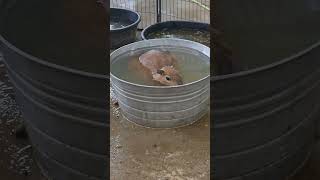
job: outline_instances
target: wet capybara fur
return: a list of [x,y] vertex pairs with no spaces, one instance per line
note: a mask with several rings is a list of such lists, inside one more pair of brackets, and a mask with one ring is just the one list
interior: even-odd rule
[[134,60],[130,60],[129,64],[129,68],[134,71],[140,73],[141,77],[142,78],[147,82],[152,82],[153,85],[168,86],[182,85],[183,81],[181,76],[179,72],[176,68],[177,61],[175,56],[170,53],[171,52],[155,50],[150,50],[140,56],[139,55],[138,61],[133,59]]

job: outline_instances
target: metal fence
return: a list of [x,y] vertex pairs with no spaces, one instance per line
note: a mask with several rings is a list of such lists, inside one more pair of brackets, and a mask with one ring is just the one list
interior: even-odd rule
[[210,21],[210,0],[110,0],[110,7],[123,8],[130,9],[140,13],[142,19],[140,24],[138,28],[142,29],[148,26],[157,22],[167,21],[174,20],[182,20],[202,22],[209,23]]

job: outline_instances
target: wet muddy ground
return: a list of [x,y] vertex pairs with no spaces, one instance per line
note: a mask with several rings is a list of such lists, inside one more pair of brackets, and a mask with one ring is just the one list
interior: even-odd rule
[[[129,122],[122,117],[121,112],[118,106],[112,104],[115,100],[114,94],[111,92],[111,114],[110,120],[111,124],[110,151],[110,164],[111,180],[126,179],[138,180],[142,179],[149,180],[210,180],[210,162],[209,158],[210,150],[210,144],[209,140],[210,134],[210,130],[209,115],[203,118],[194,124],[183,128],[162,130],[145,128]],[[306,164],[291,180],[320,180],[320,143],[317,143],[309,160]]]
[[151,129],[142,127],[127,121],[122,116],[120,110],[116,106],[112,106],[111,113],[111,126],[110,150],[111,180],[124,179],[132,179],[136,180],[145,179],[150,180],[154,179],[161,180],[205,180],[209,179],[210,169],[210,127],[208,115],[192,125],[176,129]]

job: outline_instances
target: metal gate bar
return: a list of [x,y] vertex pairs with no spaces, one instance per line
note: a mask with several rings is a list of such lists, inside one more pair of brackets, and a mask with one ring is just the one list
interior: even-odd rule
[[148,26],[157,22],[167,21],[174,20],[181,20],[202,22],[209,23],[210,21],[210,0],[110,0],[110,7],[123,8],[133,10],[140,13],[141,17],[141,22],[138,29],[142,29]]

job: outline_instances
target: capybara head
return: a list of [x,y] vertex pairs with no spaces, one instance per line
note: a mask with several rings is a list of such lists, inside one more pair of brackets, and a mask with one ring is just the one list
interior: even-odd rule
[[157,71],[157,72],[153,74],[153,80],[160,82],[163,85],[169,86],[182,85],[183,83],[182,78],[178,71],[172,66],[166,66],[158,70]]

